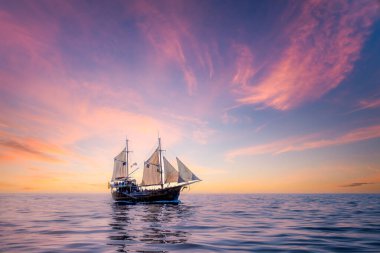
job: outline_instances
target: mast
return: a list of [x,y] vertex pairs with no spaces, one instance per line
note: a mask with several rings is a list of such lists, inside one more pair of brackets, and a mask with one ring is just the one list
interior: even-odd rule
[[128,141],[129,141],[127,137],[126,142],[126,176],[128,179],[129,175],[129,152],[130,152],[128,148]]
[[162,160],[161,155],[162,157],[161,141],[160,137],[158,138],[159,146],[159,165],[160,173],[161,185],[161,189],[163,189],[163,173],[162,164]]

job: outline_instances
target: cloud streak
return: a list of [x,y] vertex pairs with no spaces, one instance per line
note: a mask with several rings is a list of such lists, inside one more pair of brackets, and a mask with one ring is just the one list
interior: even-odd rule
[[373,126],[365,127],[353,130],[342,135],[334,137],[328,138],[327,137],[323,138],[317,135],[309,135],[282,140],[265,144],[252,146],[238,149],[230,151],[226,154],[227,159],[233,159],[237,157],[244,156],[248,156],[264,154],[272,154],[272,155],[295,151],[300,151],[313,149],[332,146],[342,145],[370,139],[380,138],[380,125],[375,125]]
[[349,184],[345,185],[340,186],[342,187],[358,187],[370,184],[374,184],[375,183],[365,182],[357,182]]
[[[2,158],[6,157],[6,160],[12,160],[21,159],[23,160],[27,158],[34,160],[38,160],[48,162],[58,163],[62,163],[64,161],[56,157],[56,155],[61,155],[65,153],[63,149],[55,145],[39,140],[27,138],[20,138],[20,140],[4,139],[0,139],[0,144],[3,148],[3,150],[0,154]],[[2,160],[0,157],[0,161]]]
[[[147,39],[156,50],[158,55],[158,59],[165,59],[170,62],[175,62],[181,70],[188,89],[188,94],[192,95],[197,88],[198,82],[195,73],[190,65],[190,63],[185,51],[185,47],[190,48],[191,42],[195,47],[196,41],[189,30],[189,24],[186,23],[184,19],[177,15],[173,15],[171,11],[164,12],[155,7],[154,5],[144,1],[139,1],[136,7],[137,12],[142,18],[138,24],[143,33]],[[185,41],[187,42],[185,46]]]
[[353,113],[359,111],[370,109],[380,108],[380,98],[375,98],[373,99],[364,99],[360,101],[359,102],[356,108],[348,113],[348,114]]
[[[321,1],[308,1],[303,3],[299,17],[292,21],[284,35],[290,39],[289,44],[278,61],[268,70],[266,75],[259,81],[245,85],[252,74],[246,66],[247,71],[242,72],[239,68],[233,80],[241,82],[241,97],[237,100],[242,104],[257,104],[281,110],[288,110],[310,101],[316,100],[339,85],[351,71],[355,62],[359,58],[361,49],[371,26],[378,14],[379,7],[377,1],[358,1],[354,2],[340,1],[329,2]],[[238,58],[238,65],[242,59]],[[243,75],[244,78],[236,78]]]
[[249,84],[250,79],[256,74],[257,70],[253,67],[254,63],[253,54],[248,46],[243,44],[235,44],[233,47],[236,52],[237,56],[236,63],[236,72],[232,80],[233,84],[240,84],[244,87],[246,88]]
[[15,15],[2,10],[0,10],[0,36],[3,38],[0,42],[0,52],[3,57],[2,60],[7,71],[0,71],[0,79],[6,78],[4,76],[9,76],[21,68],[23,69],[23,73],[17,73],[23,76],[25,71],[41,71],[41,69],[48,71],[57,70],[56,67],[61,65],[61,60],[59,54],[54,46],[56,29],[54,22],[45,23],[42,28],[37,22],[20,18]]

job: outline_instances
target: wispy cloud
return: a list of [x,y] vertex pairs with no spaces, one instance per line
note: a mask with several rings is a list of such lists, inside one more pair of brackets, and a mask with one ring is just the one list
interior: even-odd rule
[[[357,1],[353,2],[341,1],[328,2],[322,1],[308,1],[303,3],[300,16],[287,25],[288,29],[285,34],[289,38],[290,42],[280,58],[260,81],[246,85],[247,81],[252,74],[248,67],[245,67],[246,71],[238,70],[234,78],[235,81],[239,80],[242,85],[241,90],[241,97],[237,100],[243,104],[259,104],[281,110],[288,110],[306,102],[315,100],[339,85],[353,69],[354,62],[359,58],[361,49],[371,26],[379,12],[379,4],[375,1]],[[238,58],[238,65],[242,59]]]
[[254,76],[257,71],[254,67],[254,63],[253,54],[248,46],[243,44],[234,44],[233,47],[236,52],[237,56],[236,63],[236,72],[232,80],[233,83],[243,85],[241,86],[246,87],[249,85],[250,79]]
[[201,129],[197,129],[193,131],[192,136],[195,141],[203,145],[208,143],[208,141],[213,134],[214,136],[215,130],[208,128],[203,128]]
[[[40,70],[50,71],[61,65],[59,53],[54,48],[55,36],[54,36],[56,29],[54,22],[51,22],[44,24],[43,28],[38,25],[38,23],[27,20],[23,20],[15,15],[0,9],[0,36],[3,38],[0,42],[0,52],[3,57],[4,65],[7,69],[7,71],[0,71],[0,78],[4,78],[3,75],[10,75],[15,74],[12,72],[21,68],[24,70],[20,73],[23,77],[24,72]],[[8,84],[3,82],[1,86]],[[8,53],[13,51],[13,54]]]
[[354,183],[347,184],[345,185],[340,186],[343,187],[359,187],[364,185],[373,184],[375,183],[365,182],[356,182]]
[[238,122],[238,118],[233,116],[234,115],[232,115],[227,111],[226,111],[222,114],[221,119],[224,124],[234,124]]
[[3,157],[8,157],[7,161],[12,158],[15,159],[22,159],[24,160],[28,158],[31,159],[35,159],[47,162],[52,162],[56,163],[58,162],[62,163],[64,161],[56,157],[56,155],[61,155],[65,153],[63,149],[55,145],[39,140],[27,138],[19,138],[19,140],[8,139],[0,138],[0,147],[1,145],[3,150],[0,154]]
[[200,144],[207,144],[209,140],[214,134],[216,132],[213,128],[209,127],[209,126],[208,122],[199,118],[183,115],[179,115],[171,113],[164,113],[163,115],[169,120],[170,120],[177,123],[175,124],[181,125],[181,127],[187,129],[192,132],[191,138]]
[[348,113],[348,114],[368,109],[372,109],[380,107],[380,98],[373,98],[371,99],[366,99],[360,100],[355,109],[349,112]]
[[295,151],[300,151],[319,148],[331,146],[341,145],[376,138],[380,138],[380,125],[371,126],[357,129],[348,132],[342,135],[337,136],[333,137],[321,137],[320,134],[308,135],[286,139],[265,144],[251,146],[230,151],[226,154],[227,159],[233,159],[240,156],[244,156],[264,154],[278,154]]
[[375,108],[380,107],[380,98],[376,98],[378,99],[374,99],[364,100],[360,101],[360,109],[364,109]]
[[[140,19],[139,26],[143,33],[156,50],[159,59],[165,59],[168,61],[175,62],[179,67],[183,74],[184,79],[187,85],[189,95],[194,93],[197,88],[198,83],[197,78],[186,53],[184,49],[190,50],[194,47],[192,51],[199,55],[197,43],[190,31],[190,24],[186,23],[185,20],[178,15],[174,15],[175,12],[169,11],[175,8],[176,4],[173,4],[170,8],[166,9],[166,12],[159,9],[153,4],[145,1],[139,1],[137,5],[136,4],[137,15],[140,15]],[[201,63],[210,62],[210,58],[202,59]]]

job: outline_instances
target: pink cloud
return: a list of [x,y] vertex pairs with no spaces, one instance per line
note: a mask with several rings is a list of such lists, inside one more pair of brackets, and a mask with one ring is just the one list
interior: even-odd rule
[[358,102],[356,109],[353,110],[348,113],[351,113],[359,111],[368,109],[372,109],[380,107],[380,98],[376,98],[372,99],[365,99]]
[[358,108],[363,109],[375,108],[380,107],[380,98],[378,98],[376,99],[364,100],[360,101],[359,105],[360,107]]
[[[148,142],[153,144],[159,130],[166,145],[170,145],[181,139],[182,131],[178,125],[160,117],[156,112],[157,108],[146,104],[146,98],[143,99],[138,91],[126,84],[122,88],[111,85],[113,79],[108,77],[95,81],[85,81],[73,80],[65,75],[61,75],[65,68],[60,62],[61,52],[55,43],[57,38],[54,23],[37,25],[36,19],[28,23],[5,12],[0,12],[0,33],[5,39],[0,42],[0,52],[4,51],[4,55],[8,56],[7,65],[14,69],[17,74],[7,71],[0,71],[0,86],[1,96],[13,99],[11,104],[8,99],[0,101],[0,128],[2,132],[0,145],[5,149],[0,155],[0,161],[14,160],[18,154],[23,154],[24,160],[42,160],[56,163],[59,159],[53,151],[52,146],[46,147],[41,144],[47,143],[65,150],[64,156],[66,161],[83,160],[87,159],[82,155],[76,153],[72,148],[80,141],[99,136],[109,139],[108,145],[114,144],[115,136],[121,137],[120,143],[123,143],[126,133],[137,141],[134,147],[141,151],[145,149]],[[55,77],[39,75],[42,69]],[[190,82],[196,78],[190,74],[186,78]],[[76,74],[81,75],[83,71],[79,69]]]
[[[4,122],[1,127],[0,144],[0,163],[5,164],[11,163],[20,166],[26,162],[30,166],[33,162],[58,163],[72,171],[74,164],[82,164],[81,170],[92,168],[100,171],[106,169],[115,154],[123,146],[126,135],[130,138],[131,148],[134,152],[134,161],[142,162],[148,149],[156,143],[158,130],[162,138],[164,147],[168,148],[182,138],[182,130],[178,125],[156,117],[107,106],[101,106],[91,103],[83,104],[74,96],[68,99],[65,95],[57,99],[61,104],[61,109],[52,104],[47,112],[41,107],[36,110],[16,110],[6,107],[2,107],[1,111],[5,113],[0,116],[0,121]],[[70,91],[62,91],[63,94]],[[91,142],[91,145],[83,143]]]
[[323,138],[319,135],[308,135],[286,139],[265,144],[252,146],[238,149],[228,152],[226,156],[229,160],[240,156],[244,156],[264,154],[278,154],[295,151],[301,151],[306,150],[326,147],[347,144],[365,140],[379,138],[380,136],[380,125],[375,125],[373,126],[365,127],[353,130],[342,135],[330,138],[328,137]]
[[[61,66],[61,61],[60,56],[54,46],[57,29],[54,23],[55,22],[45,23],[42,28],[37,22],[33,22],[27,19],[22,19],[4,11],[0,11],[0,37],[2,38],[0,42],[0,52],[7,66],[12,68],[15,71],[22,68],[22,73],[33,71],[41,71],[42,68],[45,72],[60,69],[56,67]],[[0,76],[1,79],[5,79],[5,76],[13,74],[1,71]]]
[[[0,162],[9,161],[15,162],[21,154],[24,161],[62,162],[62,155],[69,162],[86,159],[87,154],[79,154],[74,149],[77,143],[88,138],[98,137],[107,138],[112,141],[106,142],[109,146],[115,143],[115,136],[121,137],[120,143],[122,143],[127,133],[136,140],[140,140],[136,148],[144,150],[148,142],[153,144],[159,129],[166,145],[171,145],[180,138],[182,133],[178,126],[160,118],[154,112],[155,108],[149,107],[141,97],[138,91],[126,85],[121,88],[110,85],[112,78],[103,78],[108,81],[83,81],[73,80],[63,74],[65,67],[61,63],[61,52],[55,43],[57,38],[54,21],[48,24],[38,24],[37,19],[28,23],[20,17],[16,17],[0,10],[0,34],[4,39],[0,41],[0,53],[6,57],[6,66],[12,70],[0,70],[0,91],[2,96],[9,99],[0,99]],[[65,153],[56,153],[58,147]],[[49,75],[40,75],[41,70]],[[82,74],[81,70],[77,70],[78,75]]]
[[275,154],[292,144],[295,143],[302,143],[308,140],[314,136],[312,135],[306,135],[308,136],[303,136],[285,139],[265,144],[251,146],[237,149],[231,151],[227,153],[226,157],[228,158],[226,159],[233,159],[240,156],[256,155],[263,154]]
[[232,115],[228,112],[227,111],[222,114],[221,119],[224,125],[225,124],[235,124],[239,122],[238,118]]
[[244,87],[248,87],[250,79],[255,75],[257,71],[253,66],[254,62],[253,61],[253,55],[249,47],[245,45],[241,44],[235,44],[233,47],[235,50],[237,54],[236,67],[236,72],[233,78],[232,82],[236,84],[240,84]]
[[[145,136],[140,132],[146,132],[149,128],[155,137],[158,131],[172,133],[167,140],[167,144],[172,143],[181,138],[181,132],[185,125],[160,117],[161,110],[158,110],[156,104],[150,103],[150,92],[154,93],[155,83],[143,77],[139,82],[139,87],[124,79],[122,86],[113,85],[114,80],[119,81],[126,75],[110,76],[116,72],[125,70],[111,63],[106,66],[112,73],[93,73],[90,81],[86,81],[86,71],[79,67],[75,72],[75,77],[68,76],[69,70],[73,66],[67,66],[67,58],[71,56],[62,51],[58,42],[62,34],[60,21],[41,11],[38,5],[27,6],[33,11],[24,17],[0,11],[0,35],[5,38],[0,43],[0,53],[11,59],[5,65],[15,71],[0,70],[0,90],[4,97],[12,98],[16,105],[7,104],[7,100],[0,101],[0,126],[9,130],[13,127],[23,136],[34,137],[40,133],[62,145],[78,141],[98,132],[103,124],[106,133],[110,133],[116,128],[118,132],[130,130],[131,135],[135,133],[137,138]],[[213,75],[212,59],[207,50],[202,50],[200,45],[191,34],[186,20],[172,12],[160,10],[148,2],[138,2],[136,9],[142,19],[138,19],[141,30],[157,52],[156,60],[175,63],[183,73],[183,77],[190,95],[196,91],[198,81],[185,51],[189,50],[202,67],[209,70],[209,76]],[[94,46],[88,31],[94,24],[87,13],[80,14],[75,5],[63,4],[57,14],[70,16],[81,32],[79,36],[70,40],[71,46]],[[131,127],[130,118],[135,124],[142,123],[135,129],[126,129],[126,125]],[[96,126],[90,126],[91,122],[82,121],[83,117],[100,123]],[[105,122],[106,115],[102,113],[107,110],[114,114],[107,117],[110,125]],[[205,107],[199,101],[197,105],[201,112],[206,112]],[[112,122],[119,121],[122,116],[125,120],[116,127]],[[211,132],[208,127],[202,125],[202,133]],[[192,124],[192,132],[198,131],[197,124]],[[155,99],[162,94],[153,94]],[[87,118],[89,113],[93,114],[91,119]],[[127,76],[139,76],[134,73]],[[185,103],[178,106],[187,107]],[[78,77],[82,80],[71,80]],[[91,53],[97,55],[94,49]],[[167,100],[167,93],[163,97]]]
[[[175,124],[154,114],[150,107],[144,105],[138,95],[127,88],[117,92],[110,87],[103,84],[93,83],[82,83],[60,80],[67,85],[50,85],[45,82],[33,82],[19,90],[15,90],[8,95],[22,100],[33,97],[33,103],[25,105],[22,109],[13,107],[4,102],[0,102],[0,129],[3,129],[5,137],[14,131],[25,138],[29,136],[38,136],[41,132],[46,139],[60,146],[67,146],[92,136],[102,136],[102,138],[113,138],[121,135],[124,140],[126,133],[137,139],[154,141],[157,131],[161,131],[167,145],[177,141],[182,135],[180,128]],[[116,100],[120,101],[116,107],[111,102]],[[146,146],[146,142],[142,141],[141,147]],[[97,103],[101,97],[103,103]],[[129,108],[129,110],[122,109],[124,107]]]
[[216,130],[212,128],[208,125],[208,122],[197,117],[195,117],[187,115],[179,114],[175,114],[168,112],[164,112],[163,117],[168,119],[169,121],[176,122],[177,125],[181,126],[182,129],[187,129],[184,131],[189,132],[191,132],[191,136],[194,141],[200,144],[207,144],[211,138],[216,132]]
[[212,60],[207,46],[202,46],[197,40],[191,31],[191,27],[190,22],[178,14],[176,10],[181,8],[179,3],[172,3],[169,8],[159,10],[155,5],[140,0],[135,6],[136,10],[135,14],[141,17],[138,25],[146,38],[156,51],[157,56],[155,61],[167,63],[175,63],[182,73],[187,86],[188,94],[191,95],[197,90],[198,82],[195,68],[192,66],[194,61],[208,71],[210,78],[214,72]]
[[[308,1],[303,3],[303,7],[299,16],[288,27],[286,35],[290,40],[289,46],[284,51],[278,62],[274,63],[266,76],[256,83],[246,84],[252,76],[248,62],[243,69],[239,67],[234,77],[235,82],[239,81],[241,85],[239,102],[243,104],[259,104],[281,110],[288,110],[306,102],[315,100],[322,96],[339,85],[351,71],[355,62],[359,58],[361,49],[371,26],[378,14],[379,6],[376,1],[355,1],[351,3],[346,1]],[[239,56],[237,66],[241,65]]]

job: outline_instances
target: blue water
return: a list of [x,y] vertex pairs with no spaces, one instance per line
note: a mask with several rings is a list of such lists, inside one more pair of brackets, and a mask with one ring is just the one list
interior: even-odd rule
[[51,194],[2,194],[0,198],[0,252],[179,252],[354,252],[380,252],[380,195],[255,195],[181,195],[182,204],[177,205],[160,204],[142,205],[118,205],[113,202],[108,194],[99,195]]

